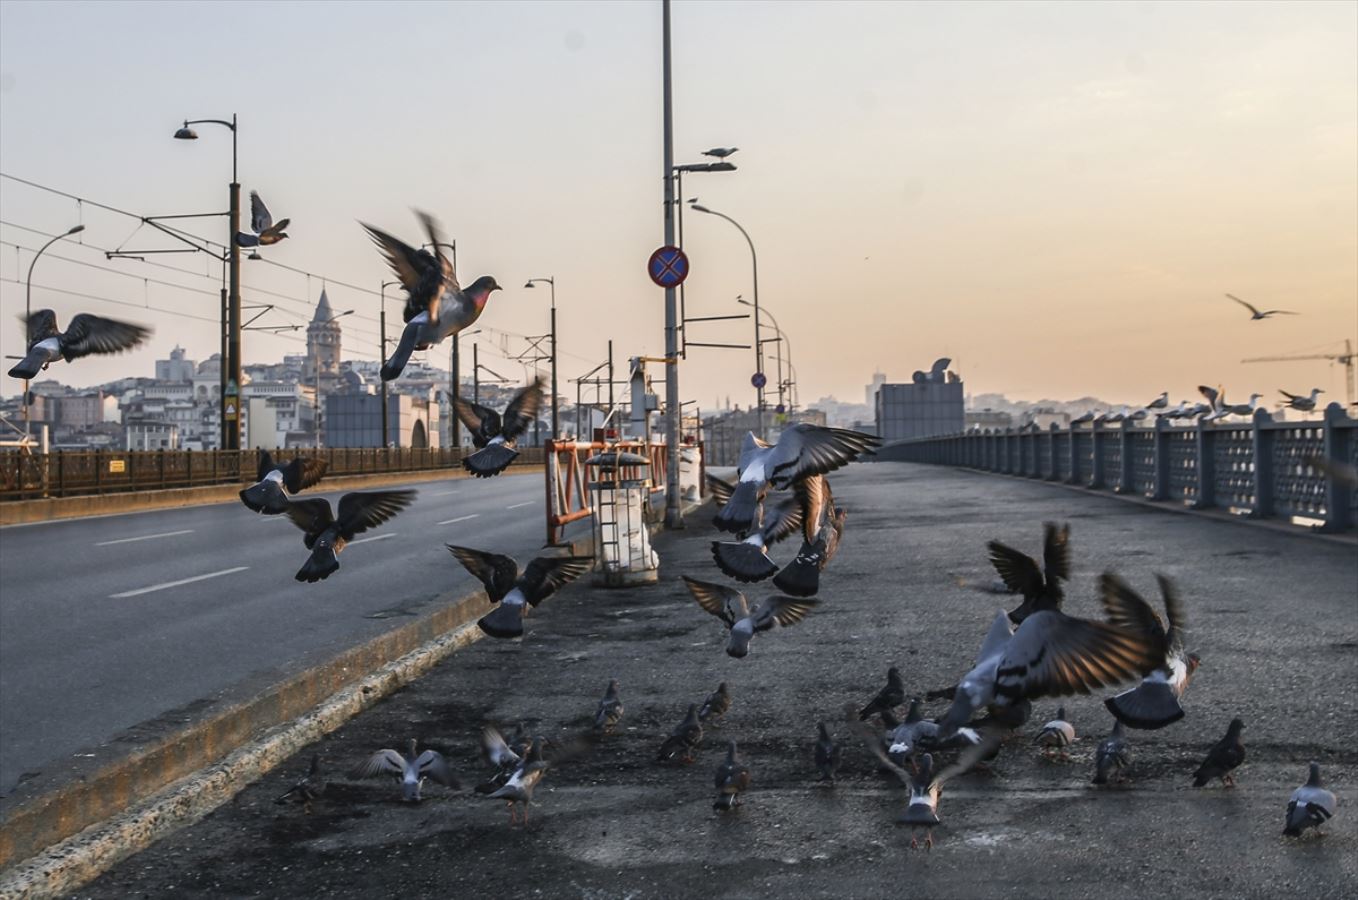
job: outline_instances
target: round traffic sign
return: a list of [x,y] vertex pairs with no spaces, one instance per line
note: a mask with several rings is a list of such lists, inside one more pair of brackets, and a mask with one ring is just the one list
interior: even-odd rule
[[758,389],[763,388],[767,382],[766,376],[761,372],[756,372],[751,378],[751,385]]
[[653,282],[662,287],[669,288],[682,284],[689,272],[689,260],[680,248],[667,245],[659,248],[651,254],[647,266],[648,273]]
[[775,412],[780,415],[786,413],[786,406],[781,403],[775,406]]

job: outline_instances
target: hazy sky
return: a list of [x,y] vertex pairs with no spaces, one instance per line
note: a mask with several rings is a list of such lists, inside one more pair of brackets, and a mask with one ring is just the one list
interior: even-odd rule
[[[949,354],[971,389],[1030,399],[1095,394],[1116,402],[1143,403],[1167,388],[1177,400],[1203,382],[1224,383],[1231,397],[1323,386],[1342,400],[1342,375],[1323,362],[1241,366],[1242,357],[1330,350],[1358,334],[1358,3],[676,3],[673,8],[676,161],[693,162],[706,147],[735,144],[738,172],[686,178],[686,193],[742,222],[759,248],[761,298],[791,339],[804,402],[828,393],[858,401],[875,367],[897,381]],[[482,323],[518,335],[546,331],[548,293],[520,289],[526,277],[556,275],[564,379],[593,368],[612,336],[619,356],[663,353],[663,293],[646,279],[644,260],[662,242],[660,2],[334,3],[0,3],[0,171],[143,215],[223,210],[230,165],[230,132],[206,124],[193,144],[170,139],[182,119],[239,116],[241,182],[292,221],[291,239],[265,253],[276,262],[374,289],[390,274],[355,221],[362,218],[417,243],[413,206],[433,211],[458,243],[463,282],[489,272],[510,289],[495,295]],[[128,220],[0,179],[0,343],[17,354],[25,271],[42,236],[85,221],[84,247],[61,242],[40,261],[33,283],[183,313],[180,317],[34,288],[34,305],[126,317],[157,327],[145,351],[50,369],[67,384],[152,372],[176,342],[199,360],[216,351],[219,269],[202,256],[152,257],[198,276],[105,259],[100,249],[169,246]],[[713,216],[686,215],[690,315],[736,314],[735,295],[751,296],[750,255],[737,230]],[[749,404],[750,351],[695,350],[681,370],[682,393],[708,407],[719,397]],[[271,266],[246,262],[244,279],[246,303],[279,302],[272,323],[308,319],[321,283]],[[333,308],[359,311],[345,320],[345,356],[375,357],[377,298],[329,285]],[[302,342],[248,332],[246,362],[302,351]],[[751,322],[693,325],[693,340],[749,342]],[[1255,323],[1223,293],[1304,314]],[[226,222],[215,218],[190,225],[221,240]],[[59,256],[118,269],[134,278],[72,264]],[[486,361],[508,376],[518,372],[489,353]]]

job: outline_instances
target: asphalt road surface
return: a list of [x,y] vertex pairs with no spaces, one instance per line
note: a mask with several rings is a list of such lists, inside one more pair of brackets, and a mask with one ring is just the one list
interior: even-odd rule
[[[24,776],[80,754],[112,753],[107,741],[145,722],[195,709],[245,682],[267,685],[408,621],[441,594],[479,586],[443,548],[444,541],[493,548],[515,555],[532,553],[543,545],[544,487],[539,474],[434,481],[412,485],[420,494],[411,507],[386,524],[361,535],[340,554],[341,570],[316,585],[299,583],[292,577],[308,556],[300,533],[285,516],[261,517],[235,503],[8,527],[0,536],[0,799]],[[302,496],[323,496],[336,503],[341,492],[310,491]]]
[[[708,551],[714,535],[703,514],[657,542],[663,577],[656,587],[609,591],[576,584],[535,611],[521,642],[479,641],[281,766],[208,818],[116,867],[78,896],[351,897],[385,896],[700,897],[1089,897],[1094,896],[1353,897],[1358,881],[1358,557],[1353,546],[1153,509],[1049,485],[933,467],[885,463],[852,467],[831,480],[850,517],[841,552],[824,574],[820,606],[797,626],[758,635],[743,661],[723,655],[724,627],[687,598],[679,573],[720,581]],[[1186,598],[1191,647],[1205,660],[1185,699],[1186,719],[1160,732],[1131,732],[1133,762],[1125,785],[1091,786],[1093,749],[1112,723],[1098,696],[1065,702],[1078,734],[1068,762],[1042,761],[1029,724],[988,770],[958,778],[944,790],[934,850],[909,850],[909,834],[892,824],[906,797],[846,735],[844,704],[863,705],[896,663],[911,693],[947,686],[968,669],[996,609],[1013,601],[974,589],[991,580],[984,542],[996,537],[1035,553],[1047,519],[1071,522],[1074,570],[1066,611],[1096,616],[1095,579],[1111,567],[1151,594],[1156,570],[1178,579]],[[410,736],[445,752],[468,786],[486,776],[475,749],[481,724],[526,722],[530,732],[566,741],[587,727],[609,677],[620,679],[626,714],[616,734],[549,769],[535,796],[530,825],[510,827],[502,803],[429,783],[421,805],[402,804],[394,783],[353,781],[343,774],[378,747],[401,747]],[[653,757],[665,734],[721,680],[729,681],[735,707],[707,736],[693,766],[658,766]],[[1341,802],[1323,837],[1281,838],[1285,804],[1315,759]],[[1191,787],[1192,772],[1235,715],[1244,718],[1248,758],[1233,789]],[[713,773],[728,737],[738,741],[755,780],[738,813],[713,812]],[[272,801],[305,770],[311,752],[321,753],[332,783],[311,814]],[[817,785],[811,757],[817,719],[849,744],[836,786]],[[1058,701],[1036,702],[1037,724],[1051,716]],[[783,544],[773,554],[785,562],[796,549]]]

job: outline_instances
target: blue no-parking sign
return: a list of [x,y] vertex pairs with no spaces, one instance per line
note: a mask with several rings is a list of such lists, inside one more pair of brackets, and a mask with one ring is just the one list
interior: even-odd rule
[[650,256],[647,267],[649,276],[657,285],[667,288],[676,287],[684,282],[689,272],[689,260],[680,248],[666,245],[659,248]]

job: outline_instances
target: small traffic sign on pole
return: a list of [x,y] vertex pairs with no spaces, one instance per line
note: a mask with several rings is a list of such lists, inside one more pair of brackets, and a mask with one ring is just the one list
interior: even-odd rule
[[756,372],[751,378],[751,385],[757,389],[761,389],[766,385],[767,381],[766,376],[761,372]]
[[649,276],[657,285],[667,288],[676,287],[684,282],[689,272],[689,260],[680,248],[667,245],[659,248],[650,256],[647,266]]

